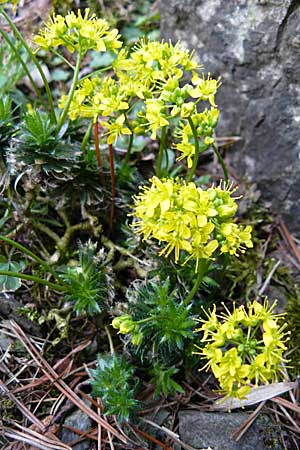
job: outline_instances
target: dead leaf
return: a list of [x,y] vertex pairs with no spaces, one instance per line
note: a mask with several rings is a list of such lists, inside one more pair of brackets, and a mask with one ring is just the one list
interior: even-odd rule
[[210,408],[211,411],[230,411],[230,410],[244,407],[256,404],[257,403],[268,400],[280,395],[293,389],[297,386],[298,382],[281,382],[277,383],[274,383],[267,385],[260,386],[251,390],[246,399],[242,400],[234,399],[226,399],[225,401],[221,399],[217,400]]

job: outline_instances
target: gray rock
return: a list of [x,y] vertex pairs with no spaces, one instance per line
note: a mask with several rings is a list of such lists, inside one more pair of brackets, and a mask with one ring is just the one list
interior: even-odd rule
[[218,130],[219,135],[238,135],[243,138],[233,153],[233,164],[238,173],[247,176],[258,185],[263,197],[285,220],[291,231],[300,231],[300,222],[298,218],[300,211],[300,141],[299,137],[300,111],[300,6],[299,0],[201,0],[170,0],[166,2],[162,0],[160,4],[162,37],[174,40],[180,39],[188,48],[195,48],[201,62],[207,71],[222,78],[222,85],[216,101],[221,109],[221,118]]
[[[13,339],[12,339],[3,332],[1,330],[0,333],[0,347],[3,353],[5,353],[10,347],[13,343]],[[3,322],[0,322],[0,330],[2,329]]]
[[231,434],[247,419],[248,414],[243,412],[233,413],[211,413],[195,411],[183,411],[179,413],[179,432],[181,440],[185,443],[197,449],[205,449],[209,447],[213,450],[267,450],[274,449],[278,450],[281,448],[278,443],[276,434],[272,428],[270,420],[260,415],[252,425],[238,442],[231,438]]
[[24,306],[24,305],[16,300],[14,296],[9,293],[0,293],[0,317],[5,319],[14,320],[27,332],[31,334],[36,336],[40,336],[40,329],[37,323],[33,322],[24,316],[18,315],[18,309]]
[[[64,422],[64,424],[77,429],[84,432],[88,431],[92,427],[92,422],[90,418],[83,412],[78,409],[68,416]],[[79,435],[65,428],[62,428],[61,437],[62,441],[67,444],[72,441],[79,438]],[[74,450],[90,450],[90,440],[87,439],[71,447]]]

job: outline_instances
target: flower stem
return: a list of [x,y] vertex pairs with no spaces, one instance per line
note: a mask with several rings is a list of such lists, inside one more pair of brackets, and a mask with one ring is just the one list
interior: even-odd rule
[[192,301],[200,286],[201,282],[202,282],[208,268],[209,262],[209,260],[205,260],[203,259],[199,261],[197,276],[194,285],[189,294],[186,298],[183,303],[187,305]]
[[90,138],[91,130],[93,126],[93,121],[91,120],[86,131],[81,144],[80,150],[83,152],[85,149],[89,139]]
[[114,352],[115,354],[113,343],[111,334],[108,327],[105,324],[104,328],[107,335],[107,336],[109,343],[110,350],[111,356],[114,356]]
[[216,145],[214,144],[213,143],[212,147],[215,153],[222,168],[223,169],[224,177],[226,185],[227,185],[229,180],[228,173],[225,162],[220,153]]
[[166,139],[167,129],[166,127],[163,127],[161,133],[161,137],[160,141],[158,157],[157,156],[156,174],[159,179],[162,175],[162,165],[163,155],[165,148],[165,143]]
[[14,44],[9,38],[7,34],[0,28],[0,33],[4,39],[13,51],[14,52],[17,59],[20,63],[22,66],[24,71],[28,77],[36,94],[39,99],[41,99],[41,94],[39,89],[32,77],[30,72],[27,67],[26,64],[23,59],[22,59],[18,50]]
[[161,320],[165,321],[168,320],[168,317],[164,316],[151,316],[149,317],[148,317],[144,319],[139,320],[134,323],[138,324],[142,324],[144,323],[151,322],[153,320]]
[[111,229],[112,229],[113,219],[114,219],[115,207],[115,180],[114,163],[114,159],[113,148],[112,144],[108,144],[109,154],[110,166],[111,186],[111,192],[112,198],[111,205],[110,224]]
[[50,267],[48,263],[36,255],[28,249],[22,245],[6,237],[1,235],[0,238],[0,242],[1,240],[4,242],[16,248],[31,258],[38,263],[43,267],[50,273],[51,273],[56,280],[60,282],[62,282],[62,281],[54,270]]
[[98,118],[94,124],[94,131],[95,151],[97,160],[100,178],[101,184],[103,188],[105,185],[105,180],[102,163],[102,160],[99,147],[99,131]]
[[99,73],[105,72],[106,71],[112,69],[112,66],[109,66],[105,67],[101,69],[96,70],[88,74],[81,78],[81,81],[87,78],[89,78]]
[[131,132],[131,133],[129,137],[129,142],[126,154],[122,164],[122,168],[123,167],[128,164],[130,158],[133,142],[133,137],[134,139],[133,132],[133,131],[130,124],[126,116],[125,118],[125,122],[127,126]]
[[78,80],[81,61],[81,56],[82,55],[78,54],[75,68],[71,87],[63,110],[59,118],[58,123],[56,129],[56,135],[58,135],[65,121],[72,101],[74,96],[75,90],[77,86]]
[[24,47],[27,51],[31,59],[35,65],[42,78],[47,95],[50,108],[51,112],[52,119],[56,124],[56,117],[55,113],[53,100],[51,91],[47,80],[43,70],[41,66],[33,52],[26,42],[26,41],[20,32],[6,12],[1,8],[0,9],[0,14],[2,14],[5,18],[8,23],[15,34],[21,42]]
[[198,163],[199,156],[200,152],[199,141],[196,129],[193,121],[191,117],[187,117],[188,121],[193,134],[194,140],[195,149],[195,153],[193,161],[193,164],[190,170],[188,175],[187,180],[189,182],[191,181],[196,170]]
[[36,276],[32,275],[21,274],[17,272],[8,271],[0,270],[0,276],[10,276],[16,278],[33,281],[39,284],[42,284],[47,286],[58,291],[62,291],[62,292],[67,290],[67,287],[53,283],[47,280],[42,279]]
[[54,54],[60,59],[74,71],[75,70],[75,66],[68,61],[65,57],[54,49],[52,47],[51,52]]

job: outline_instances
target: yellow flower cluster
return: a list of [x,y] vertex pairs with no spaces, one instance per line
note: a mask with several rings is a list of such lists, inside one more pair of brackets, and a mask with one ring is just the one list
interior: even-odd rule
[[[158,87],[154,89],[151,98],[145,100],[145,112],[140,113],[140,117],[145,117],[148,128],[152,133],[151,138],[156,139],[157,130],[169,125],[170,119],[180,115],[182,119],[191,118],[197,131],[197,135],[200,139],[200,151],[204,151],[214,143],[213,132],[217,124],[219,116],[219,112],[215,104],[214,100],[217,89],[219,86],[219,80],[212,79],[209,74],[207,79],[199,77],[197,73],[193,72],[192,82],[197,86],[187,83],[180,87],[179,80],[175,76],[162,80]],[[192,167],[192,158],[195,153],[195,144],[193,140],[193,134],[189,123],[182,123],[181,127],[177,133],[181,138],[181,142],[174,147],[183,153],[179,160],[187,157],[188,167]],[[212,107],[210,110],[206,109],[201,113],[197,113],[196,104],[200,101],[209,101]],[[196,101],[187,101],[191,96]]]
[[284,374],[280,364],[284,361],[283,354],[286,349],[285,343],[288,335],[284,331],[287,325],[279,326],[278,321],[281,316],[273,313],[276,301],[270,308],[266,300],[262,306],[256,299],[248,308],[247,312],[243,305],[234,309],[231,314],[226,307],[226,313],[216,314],[216,306],[207,314],[207,319],[198,319],[203,325],[195,332],[204,332],[201,342],[205,343],[204,348],[196,346],[200,351],[196,353],[208,361],[204,367],[211,370],[219,382],[222,392],[228,397],[245,398],[250,391],[252,385],[266,384],[271,381],[275,381]]
[[151,136],[152,139],[156,139],[157,131],[163,127],[164,127],[170,124],[166,117],[166,108],[164,102],[160,100],[154,99],[148,99],[145,101],[146,107],[146,111],[145,116],[148,126],[152,133]]
[[[116,113],[124,111],[128,109],[129,105],[127,101],[127,94],[123,87],[115,80],[109,77],[104,78],[103,80],[98,77],[93,78],[85,78],[79,85],[75,92],[70,106],[69,113],[71,120],[74,120],[78,117],[83,117],[95,119],[99,116],[112,116]],[[67,96],[64,95],[60,98],[59,107],[63,108],[67,100]]]
[[[214,129],[217,124],[219,116],[219,110],[216,108],[206,109],[201,113],[192,114],[191,119],[194,124],[199,141],[200,153],[204,151],[211,146],[215,142],[213,137]],[[187,162],[188,168],[191,168],[193,163],[193,158],[195,154],[195,148],[193,132],[189,123],[181,125],[181,128],[177,132],[177,136],[182,140],[174,146],[174,147],[183,154],[176,159],[179,161],[187,157]]]
[[[130,135],[131,131],[124,123],[126,119],[124,113],[129,107],[126,90],[114,79],[107,77],[102,80],[98,77],[91,79],[87,78],[83,80],[75,91],[68,113],[71,120],[74,120],[79,117],[84,117],[92,119],[96,121],[98,117],[110,117],[110,121],[101,121],[101,123],[106,129],[107,143],[110,144],[114,143],[118,137],[124,134]],[[60,98],[59,107],[64,108],[68,97],[64,95]]]
[[122,46],[117,29],[110,29],[106,19],[98,19],[94,14],[89,17],[90,11],[86,9],[83,17],[79,9],[77,15],[73,12],[69,13],[64,17],[60,15],[55,15],[47,21],[44,27],[34,39],[35,43],[46,50],[60,46],[64,46],[72,53],[76,50],[82,57],[88,50],[92,49],[103,52],[109,50],[114,51]]
[[143,99],[152,96],[153,91],[160,91],[165,83],[170,79],[180,79],[183,75],[183,71],[191,71],[197,68],[198,64],[194,58],[193,53],[184,49],[179,42],[174,45],[170,42],[161,42],[142,39],[133,49],[128,57],[126,50],[121,51],[113,64],[113,67],[118,77],[122,83],[130,86],[134,95]]
[[[237,254],[253,246],[251,239],[251,229],[250,225],[244,228],[233,223],[232,218],[237,210],[237,204],[232,196],[233,190],[217,187],[212,187],[204,191],[192,182],[186,184],[178,179],[159,179],[153,176],[150,187],[143,187],[141,193],[136,196],[134,214],[138,220],[133,226],[146,238],[152,237],[167,244],[160,254],[168,255],[174,250],[176,263],[179,259],[180,252],[184,251],[189,255],[187,259],[196,258],[196,272],[200,259],[212,258],[218,247],[221,253]],[[232,233],[228,233],[229,227],[232,229]]]
[[[217,124],[219,112],[215,106],[214,98],[220,83],[209,75],[200,77],[196,70],[199,66],[194,57],[193,53],[186,50],[178,43],[174,45],[170,42],[161,42],[142,39],[131,51],[124,49],[120,50],[112,65],[115,73],[115,78],[106,77],[102,79],[98,77],[83,80],[76,88],[68,111],[71,120],[81,117],[91,118],[95,120],[99,116],[110,117],[107,129],[110,142],[115,140],[116,132],[110,138],[110,130],[115,129],[115,121],[119,129],[117,135],[128,134],[129,128],[119,126],[127,110],[131,110],[133,103],[139,98],[144,104],[130,128],[137,134],[151,132],[151,138],[156,139],[158,131],[169,125],[171,120],[179,115],[184,120],[190,116],[195,125],[200,141],[200,147],[205,150],[214,142],[213,136],[213,130]],[[79,11],[77,19],[73,12],[64,17],[55,16],[36,39],[39,45],[46,47],[60,45],[65,38],[70,45],[70,37],[77,28],[74,24],[68,34],[66,30],[72,16],[72,21],[81,24],[78,30],[85,29],[91,21],[97,30],[97,24],[103,21],[93,16],[88,20],[88,11],[83,19]],[[182,141],[174,147],[182,153],[179,159],[187,158],[189,169],[192,165],[192,160],[195,153],[195,145],[192,131],[188,123],[183,124],[179,132]],[[213,108],[198,114],[196,105],[201,100],[210,102]],[[64,107],[68,97],[63,95],[58,106]],[[184,73],[190,73],[190,82],[183,82]],[[93,49],[93,44],[86,41],[86,45]],[[80,46],[84,41],[81,37]],[[79,30],[74,34],[78,36]]]

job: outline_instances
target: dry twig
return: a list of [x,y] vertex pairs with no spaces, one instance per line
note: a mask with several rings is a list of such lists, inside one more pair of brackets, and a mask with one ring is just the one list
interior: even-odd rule
[[38,367],[44,372],[47,377],[57,388],[61,392],[75,405],[84,412],[98,424],[99,424],[122,442],[127,444],[127,440],[108,423],[89,407],[84,402],[58,375],[42,356],[38,351],[31,341],[25,334],[22,329],[18,326],[16,322],[12,321],[11,322],[12,329],[16,336],[21,342],[23,344],[27,351],[35,361]]

